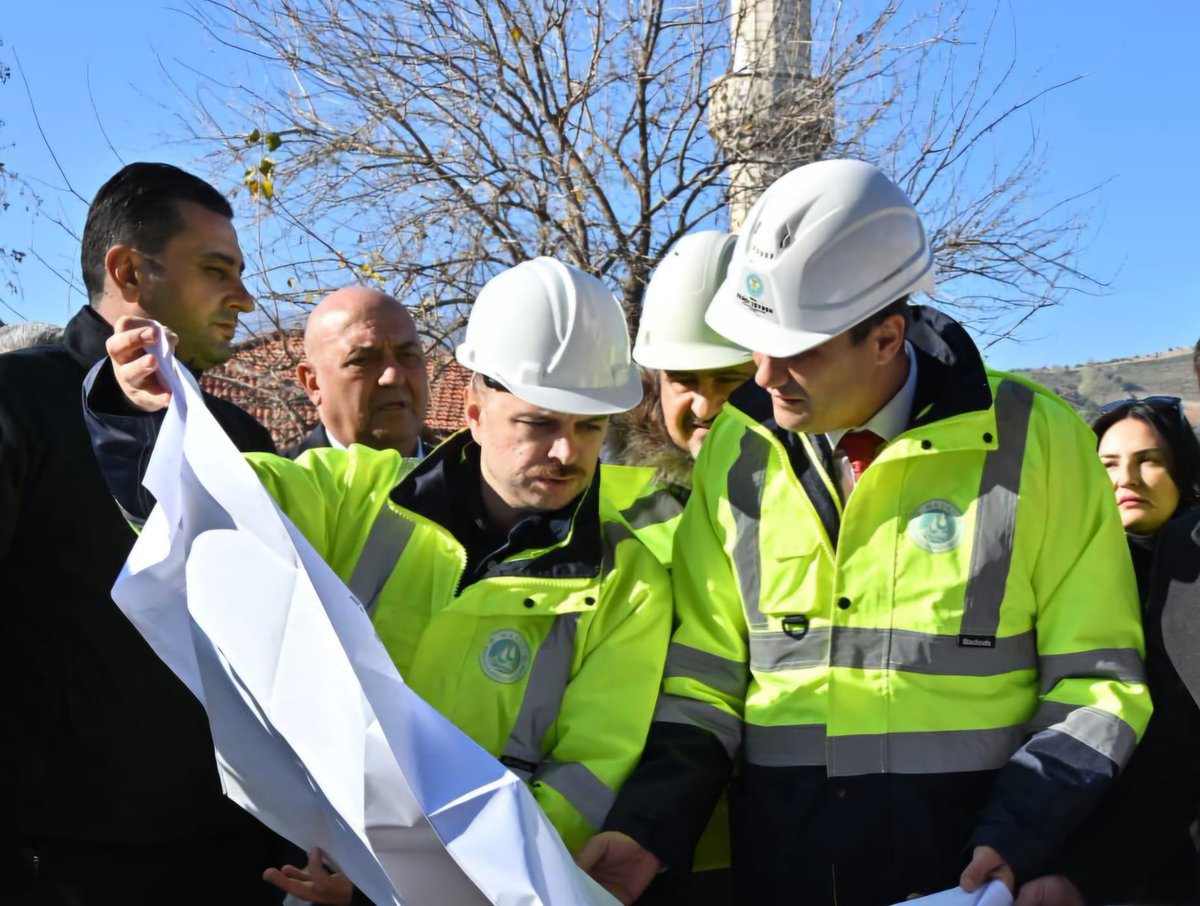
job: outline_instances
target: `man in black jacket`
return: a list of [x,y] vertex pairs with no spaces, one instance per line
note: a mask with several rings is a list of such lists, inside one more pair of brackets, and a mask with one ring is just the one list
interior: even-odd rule
[[[6,905],[211,903],[211,890],[229,891],[225,903],[278,903],[274,890],[258,879],[263,867],[275,858],[281,841],[222,795],[206,717],[199,703],[159,660],[111,600],[109,592],[135,539],[97,468],[81,412],[82,377],[104,352],[116,318],[128,314],[159,319],[179,334],[178,356],[197,370],[228,360],[238,317],[254,305],[241,279],[243,262],[227,201],[204,181],[168,165],[139,163],[125,167],[100,189],[89,210],[83,237],[82,268],[91,303],[72,318],[60,343],[0,355],[0,591],[7,644],[0,662],[0,695],[5,703],[4,731],[0,733],[0,864]],[[214,414],[242,451],[274,451],[270,435],[253,418],[227,401],[205,397]],[[205,885],[179,883],[191,866],[203,870]]]

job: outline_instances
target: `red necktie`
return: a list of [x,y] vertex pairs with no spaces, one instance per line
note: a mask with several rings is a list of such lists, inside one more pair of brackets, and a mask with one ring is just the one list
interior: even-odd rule
[[884,444],[883,438],[871,431],[853,431],[844,434],[838,445],[839,449],[843,452],[852,469],[856,482],[860,479],[863,472],[874,460],[880,447]]

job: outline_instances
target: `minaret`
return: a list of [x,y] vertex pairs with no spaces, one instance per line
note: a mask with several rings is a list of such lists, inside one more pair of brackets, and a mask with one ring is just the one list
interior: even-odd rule
[[729,200],[731,229],[737,231],[750,207],[767,186],[790,169],[818,158],[829,142],[833,110],[825,110],[810,79],[811,0],[730,0],[731,58],[729,74],[712,85],[709,115],[709,129],[729,165]]

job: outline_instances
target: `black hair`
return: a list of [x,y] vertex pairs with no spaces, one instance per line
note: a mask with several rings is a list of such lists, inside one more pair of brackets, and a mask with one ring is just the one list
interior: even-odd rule
[[1150,425],[1161,441],[1167,471],[1180,493],[1179,512],[1200,505],[1200,444],[1178,402],[1172,403],[1141,401],[1131,401],[1103,412],[1092,423],[1091,427],[1097,438],[1097,446],[1107,431],[1116,423],[1128,418],[1136,418]]
[[480,372],[474,372],[472,378],[477,393],[481,385],[489,389],[505,393],[510,393],[509,389],[494,379]]
[[81,262],[83,278],[91,302],[94,306],[102,296],[105,276],[105,257],[112,246],[119,244],[131,245],[148,254],[158,254],[183,227],[179,202],[192,202],[231,220],[233,213],[229,202],[211,185],[198,177],[169,164],[138,162],[123,167],[100,188],[90,206],[82,238]]
[[899,315],[904,319],[906,332],[910,322],[909,296],[905,295],[889,304],[849,329],[851,342],[856,345],[862,342],[874,328],[893,315]]

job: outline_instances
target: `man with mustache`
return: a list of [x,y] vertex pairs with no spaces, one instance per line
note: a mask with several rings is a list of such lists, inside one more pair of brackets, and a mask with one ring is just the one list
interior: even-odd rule
[[283,453],[292,458],[309,449],[333,446],[343,449],[356,442],[375,449],[396,449],[403,457],[422,457],[426,451],[421,436],[428,403],[429,391],[424,351],[414,321],[401,302],[378,290],[356,286],[339,289],[324,298],[309,314],[304,335],[305,359],[297,365],[297,380],[318,410],[320,422],[303,442]]
[[[640,321],[632,357],[642,368],[645,397],[639,406],[618,418],[624,431],[620,465],[604,465],[604,485],[645,544],[669,567],[674,532],[692,487],[692,467],[707,434],[732,394],[743,409],[756,411],[767,405],[764,393],[750,381],[755,371],[750,352],[717,334],[704,321],[704,313],[725,276],[737,237],[717,231],[701,231],[681,238],[658,265],[645,291]],[[690,865],[676,866],[660,875],[641,900],[646,903],[685,901],[695,904],[728,903],[730,895],[728,810],[722,799]]]
[[637,364],[656,373],[657,392],[662,428],[673,445],[694,460],[728,397],[755,374],[751,353],[716,333],[704,321],[704,313],[725,276],[737,236],[707,230],[681,238],[660,263],[646,289],[638,333],[632,355]]
[[[362,446],[313,450],[296,461],[258,455],[247,457],[272,496],[371,612],[376,629],[408,685],[530,784],[534,795],[573,852],[600,827],[618,789],[640,754],[657,696],[672,615],[668,575],[603,493],[597,464],[609,416],[637,404],[641,390],[621,306],[599,280],[550,258],[535,258],[503,272],[485,285],[475,302],[456,358],[474,373],[464,408],[468,425],[419,463]],[[169,396],[155,378],[155,361],[144,349],[156,336],[146,322],[128,321],[109,344],[110,360],[96,372],[88,403],[97,411],[117,380],[129,401],[146,412],[166,406]],[[127,480],[145,458],[144,444],[108,411],[90,413],[95,440],[116,495],[131,512],[146,508],[136,484]],[[348,879],[326,874],[315,852],[306,871],[288,866],[267,876],[282,888],[320,902],[350,902]]]
[[[209,903],[212,898],[201,888],[175,888],[179,865],[201,864],[233,903],[279,903],[279,893],[261,881],[256,865],[282,851],[283,842],[222,796],[207,718],[199,702],[156,656],[112,601],[109,593],[135,539],[97,467],[82,416],[79,389],[88,369],[103,356],[114,323],[131,316],[159,319],[177,333],[179,358],[196,371],[227,361],[239,316],[253,309],[253,298],[242,282],[243,258],[228,201],[205,181],[167,164],[133,162],[101,186],[89,208],[82,236],[81,267],[90,302],[69,321],[60,342],[0,355],[0,590],[7,643],[0,670],[6,722],[0,736],[0,799],[4,801],[0,840],[4,903],[19,906],[87,906],[117,902],[134,906]],[[273,451],[268,431],[235,405],[205,394],[208,407],[241,450]]]
[[770,186],[746,217],[726,278],[705,315],[709,326],[754,352],[757,383],[771,394],[772,416],[760,420],[727,405],[697,459],[694,488],[676,532],[672,571],[677,612],[661,697],[642,761],[621,792],[603,832],[582,851],[579,862],[626,903],[634,901],[662,866],[686,865],[721,791],[729,786],[735,902],[883,905],[961,885],[970,892],[995,879],[1011,890],[1038,873],[1103,795],[1134,749],[1150,714],[1135,584],[1110,485],[1094,453],[1094,436],[1060,398],[1019,377],[990,370],[963,327],[935,309],[908,304],[909,294],[934,292],[932,251],[912,201],[876,167],[863,161],[829,160],[794,169]]
[[[750,352],[724,339],[704,323],[704,312],[725,276],[736,236],[715,231],[703,231],[683,237],[674,245],[655,270],[645,292],[633,358],[642,368],[645,399],[634,409],[618,418],[621,441],[617,465],[605,465],[607,491],[620,505],[644,542],[669,566],[674,528],[691,488],[691,469],[705,437],[730,395],[746,384],[755,372]],[[751,383],[748,406],[763,395]]]

